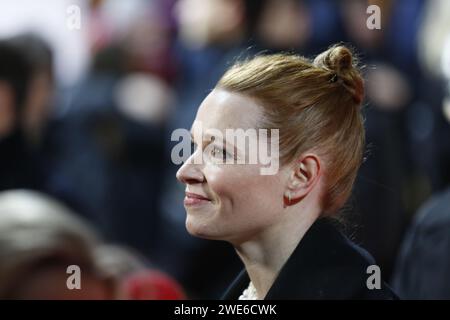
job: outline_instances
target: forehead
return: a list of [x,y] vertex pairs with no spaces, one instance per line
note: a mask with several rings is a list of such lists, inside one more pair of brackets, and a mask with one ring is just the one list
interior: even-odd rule
[[204,130],[213,129],[225,130],[229,128],[236,129],[244,129],[257,128],[259,123],[262,118],[262,108],[254,99],[238,93],[231,92],[221,89],[214,89],[204,100],[199,107],[195,121],[193,125],[193,130],[196,125],[201,124]]

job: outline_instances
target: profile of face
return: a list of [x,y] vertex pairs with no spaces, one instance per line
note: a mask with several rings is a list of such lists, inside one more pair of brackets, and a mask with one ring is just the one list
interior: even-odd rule
[[[359,110],[364,96],[364,83],[349,49],[343,46],[332,46],[311,61],[299,56],[278,54],[257,56],[253,59],[234,65],[221,78],[214,89],[201,104],[191,128],[192,141],[198,147],[177,172],[177,179],[186,185],[184,204],[187,212],[186,227],[192,235],[205,238],[228,241],[238,248],[259,243],[298,242],[298,235],[308,229],[318,218],[336,214],[351,194],[353,184],[362,161],[365,139],[363,119]],[[255,134],[244,134],[245,140],[243,145],[241,136],[227,133],[238,130]],[[269,174],[262,173],[267,166],[272,167],[273,162],[277,162],[276,169]],[[184,143],[178,154],[185,156],[190,150]],[[180,136],[186,141],[184,129],[173,136]],[[261,152],[261,147],[270,148],[270,152]],[[172,157],[180,158],[173,149]],[[277,152],[271,153],[275,142]],[[337,76],[341,80],[332,82]]]
[[[247,96],[216,88],[205,99],[199,108],[191,131],[193,142],[196,146],[195,151],[177,172],[177,179],[186,185],[186,195],[184,203],[187,214],[186,227],[190,234],[207,239],[223,240],[233,243],[240,243],[256,236],[270,226],[275,225],[279,219],[283,219],[283,204],[283,199],[288,172],[287,168],[279,168],[275,174],[267,175],[261,174],[261,168],[264,164],[259,161],[229,164],[225,163],[229,157],[233,157],[232,161],[244,157],[255,150],[248,149],[244,150],[234,141],[227,141],[221,142],[215,139],[214,131],[219,131],[226,137],[225,131],[229,129],[257,129],[264,112],[255,100]],[[251,139],[260,139],[260,136],[251,137],[248,146],[252,145]],[[201,161],[194,161],[198,157],[203,157]]]

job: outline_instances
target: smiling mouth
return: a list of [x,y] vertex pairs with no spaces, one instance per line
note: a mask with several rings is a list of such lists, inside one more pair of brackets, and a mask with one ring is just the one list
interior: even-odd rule
[[193,193],[187,192],[185,193],[184,204],[186,206],[198,206],[206,204],[211,203],[211,200],[201,195]]

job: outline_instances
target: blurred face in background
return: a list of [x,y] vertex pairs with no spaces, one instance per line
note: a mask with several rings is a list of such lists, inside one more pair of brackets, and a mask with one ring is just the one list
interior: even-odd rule
[[189,46],[196,47],[202,47],[214,43],[223,43],[232,42],[240,38],[243,32],[244,14],[244,8],[241,0],[179,0],[175,8],[175,16],[177,17],[181,39]]
[[32,78],[30,84],[23,114],[23,125],[26,132],[31,141],[36,142],[40,141],[42,131],[46,124],[50,114],[51,98],[53,94],[53,83],[51,75],[48,72],[42,71],[36,73]]
[[[275,175],[261,175],[260,170],[262,166],[259,162],[255,164],[216,164],[233,156],[233,149],[237,147],[230,140],[222,144],[210,138],[209,133],[214,129],[220,130],[225,138],[225,129],[235,129],[240,128],[244,130],[258,128],[258,124],[262,116],[262,109],[256,102],[249,97],[219,89],[215,89],[208,95],[199,108],[191,131],[197,148],[191,156],[177,172],[177,178],[186,185],[185,209],[187,213],[186,224],[188,232],[195,236],[211,239],[224,240],[237,244],[247,240],[273,225],[282,218],[282,214],[277,214],[283,209],[283,184],[285,172],[282,168]],[[245,152],[257,152],[253,150],[246,151],[238,149],[235,153],[237,159],[243,157]],[[201,145],[203,149],[203,164],[194,164],[194,158],[202,156]],[[203,137],[198,133],[200,125],[203,133]]]
[[258,25],[258,35],[265,45],[275,49],[288,49],[301,47],[310,37],[312,32],[311,27],[311,19],[308,10],[304,4],[297,0],[269,0],[264,6]]
[[5,82],[0,80],[0,138],[7,136],[11,132],[14,127],[15,118],[14,105],[14,99],[13,92],[9,84]]
[[369,1],[369,4],[365,1],[355,0],[344,0],[341,5],[342,19],[346,30],[352,39],[359,46],[370,49],[372,48],[376,48],[381,44],[383,37],[383,28],[380,30],[372,30],[366,27],[366,21],[369,16],[366,12],[368,5],[372,4],[380,6],[382,14],[381,15],[383,21],[387,20],[389,12],[390,1]]

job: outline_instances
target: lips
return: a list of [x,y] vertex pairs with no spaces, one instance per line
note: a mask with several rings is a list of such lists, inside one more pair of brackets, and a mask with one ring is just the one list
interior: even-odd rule
[[187,206],[196,206],[206,204],[211,202],[212,201],[208,198],[202,195],[194,193],[189,192],[185,192],[186,195],[184,199],[184,204]]

